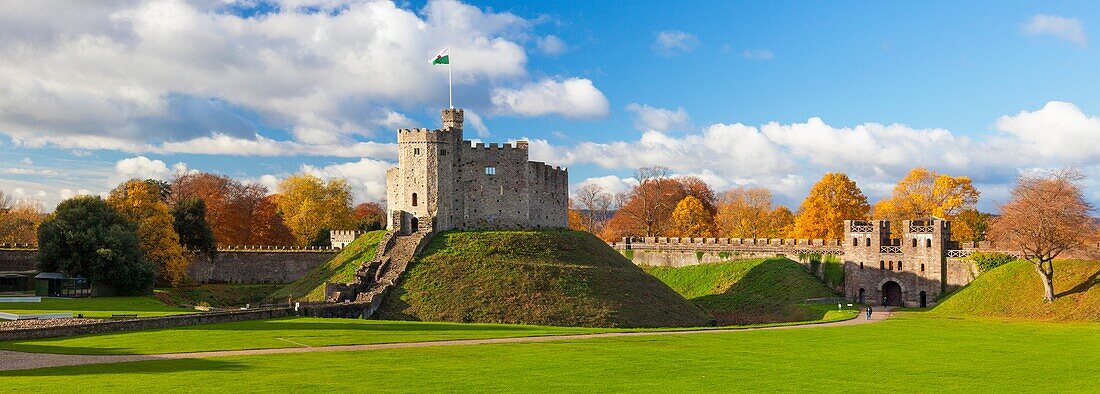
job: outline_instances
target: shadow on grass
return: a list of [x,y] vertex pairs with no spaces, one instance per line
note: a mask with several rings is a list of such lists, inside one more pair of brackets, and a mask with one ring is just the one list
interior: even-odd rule
[[1088,278],[1074,287],[1056,295],[1056,297],[1062,297],[1074,294],[1083,293],[1088,291],[1094,286],[1100,284],[1100,270],[1097,270]]
[[372,332],[405,332],[460,331],[536,331],[542,328],[532,326],[506,325],[478,325],[455,323],[426,323],[420,322],[398,323],[361,323],[352,321],[352,322],[278,322],[265,321],[261,323],[241,324],[231,323],[224,325],[217,324],[189,326],[158,330],[147,331],[145,332],[166,331],[288,331],[306,330],[313,331],[342,330]]
[[74,376],[120,374],[133,375],[157,375],[178,372],[193,372],[197,371],[208,372],[240,372],[249,369],[248,364],[230,361],[209,359],[179,359],[177,360],[158,360],[73,366],[56,367],[0,372],[0,377],[51,377]]

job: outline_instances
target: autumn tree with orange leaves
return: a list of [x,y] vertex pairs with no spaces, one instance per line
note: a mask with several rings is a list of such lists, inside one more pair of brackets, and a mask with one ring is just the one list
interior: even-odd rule
[[198,198],[204,202],[206,211],[205,218],[218,245],[226,246],[235,245],[258,245],[287,246],[296,244],[293,237],[286,237],[289,231],[273,201],[269,197],[268,188],[258,184],[248,184],[226,176],[207,173],[185,173],[176,175],[169,185],[168,203],[173,207],[181,201],[190,198]]
[[325,181],[318,177],[307,174],[290,175],[280,182],[275,199],[276,204],[291,232],[299,245],[304,246],[309,245],[320,238],[327,238],[327,231],[335,229],[348,229],[353,227],[353,216],[350,204],[352,200],[350,188],[344,180]]
[[[933,216],[953,221],[963,211],[974,208],[979,198],[979,193],[968,177],[942,174],[918,167],[911,170],[895,187],[891,196],[877,203],[874,208],[874,219],[891,220],[892,230],[896,233],[901,231],[901,224],[904,220],[923,219]],[[973,233],[972,229],[957,228],[958,233]],[[968,223],[956,223],[956,227],[964,226]]]
[[1053,301],[1056,296],[1053,285],[1054,268],[1052,262],[1064,253],[1081,249],[1096,231],[1090,213],[1092,206],[1085,198],[1079,184],[1084,178],[1077,170],[1065,169],[1046,173],[1028,175],[1019,178],[1009,201],[1001,207],[1001,213],[993,222],[990,228],[990,237],[1000,245],[1018,250],[1021,256],[1033,264],[1044,288],[1044,300]]
[[795,218],[791,237],[811,239],[840,239],[843,235],[843,220],[865,220],[869,217],[870,207],[866,198],[856,184],[845,173],[827,173],[811,189],[807,198],[803,201]]
[[770,191],[764,188],[756,187],[738,187],[722,193],[718,203],[718,213],[716,219],[720,236],[734,238],[786,238],[793,227],[794,217],[790,210],[783,206],[773,207],[772,195]]
[[136,225],[140,246],[147,260],[153,263],[157,269],[157,282],[166,285],[175,286],[181,283],[185,277],[189,261],[184,257],[178,234],[173,227],[173,217],[169,212],[168,206],[162,199],[161,191],[152,183],[136,179],[124,183],[110,192],[107,203],[128,221]]
[[715,230],[713,217],[700,200],[694,196],[688,195],[679,202],[671,214],[669,235],[676,237],[702,238],[709,237],[714,237]]
[[624,236],[656,237],[665,235],[670,227],[670,217],[677,204],[687,195],[681,183],[670,176],[672,172],[666,167],[646,167],[635,170],[634,177],[639,183],[629,192],[618,197],[621,202],[621,207],[609,221],[603,234],[604,240],[614,240]]

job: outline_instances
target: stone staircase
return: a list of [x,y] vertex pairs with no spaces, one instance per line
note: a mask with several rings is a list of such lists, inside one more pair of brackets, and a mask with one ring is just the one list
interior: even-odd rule
[[433,233],[426,231],[405,235],[395,235],[389,232],[381,239],[373,259],[363,263],[356,272],[354,281],[350,283],[326,283],[326,303],[309,306],[307,315],[325,317],[368,318],[377,310],[388,291],[393,287],[404,273],[409,263],[429,242]]

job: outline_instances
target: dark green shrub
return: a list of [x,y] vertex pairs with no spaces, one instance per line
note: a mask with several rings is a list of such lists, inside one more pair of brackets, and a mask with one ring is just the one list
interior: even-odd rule
[[1015,258],[1008,254],[996,252],[973,252],[968,258],[978,267],[980,272],[984,273],[1015,260]]

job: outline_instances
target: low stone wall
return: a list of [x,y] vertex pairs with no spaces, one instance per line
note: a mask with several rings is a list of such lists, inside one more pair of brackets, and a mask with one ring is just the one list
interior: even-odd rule
[[[257,248],[248,250],[221,250],[212,261],[204,256],[197,256],[192,260],[188,269],[188,280],[199,283],[239,283],[244,284],[267,283],[289,283],[301,278],[308,272],[331,259],[339,251],[331,249],[308,249],[266,250]],[[0,249],[0,272],[22,272],[35,271],[35,264],[37,257],[37,249]]]
[[747,251],[679,250],[632,249],[619,251],[637,265],[679,267],[747,259],[783,256],[798,261],[798,255],[790,255],[776,251]]
[[152,329],[159,329],[184,326],[277,318],[295,315],[293,309],[289,307],[268,308],[239,311],[216,312],[133,319],[104,321],[89,324],[3,331],[0,331],[0,341],[17,340],[24,340],[57,337],[109,333],[113,332]]
[[37,257],[37,249],[0,249],[0,272],[17,272],[34,271]]
[[199,283],[240,283],[244,284],[265,283],[288,283],[296,281],[318,266],[328,261],[335,255],[336,251],[292,252],[233,251],[219,251],[213,260],[200,256],[195,258],[188,268],[188,280]]

